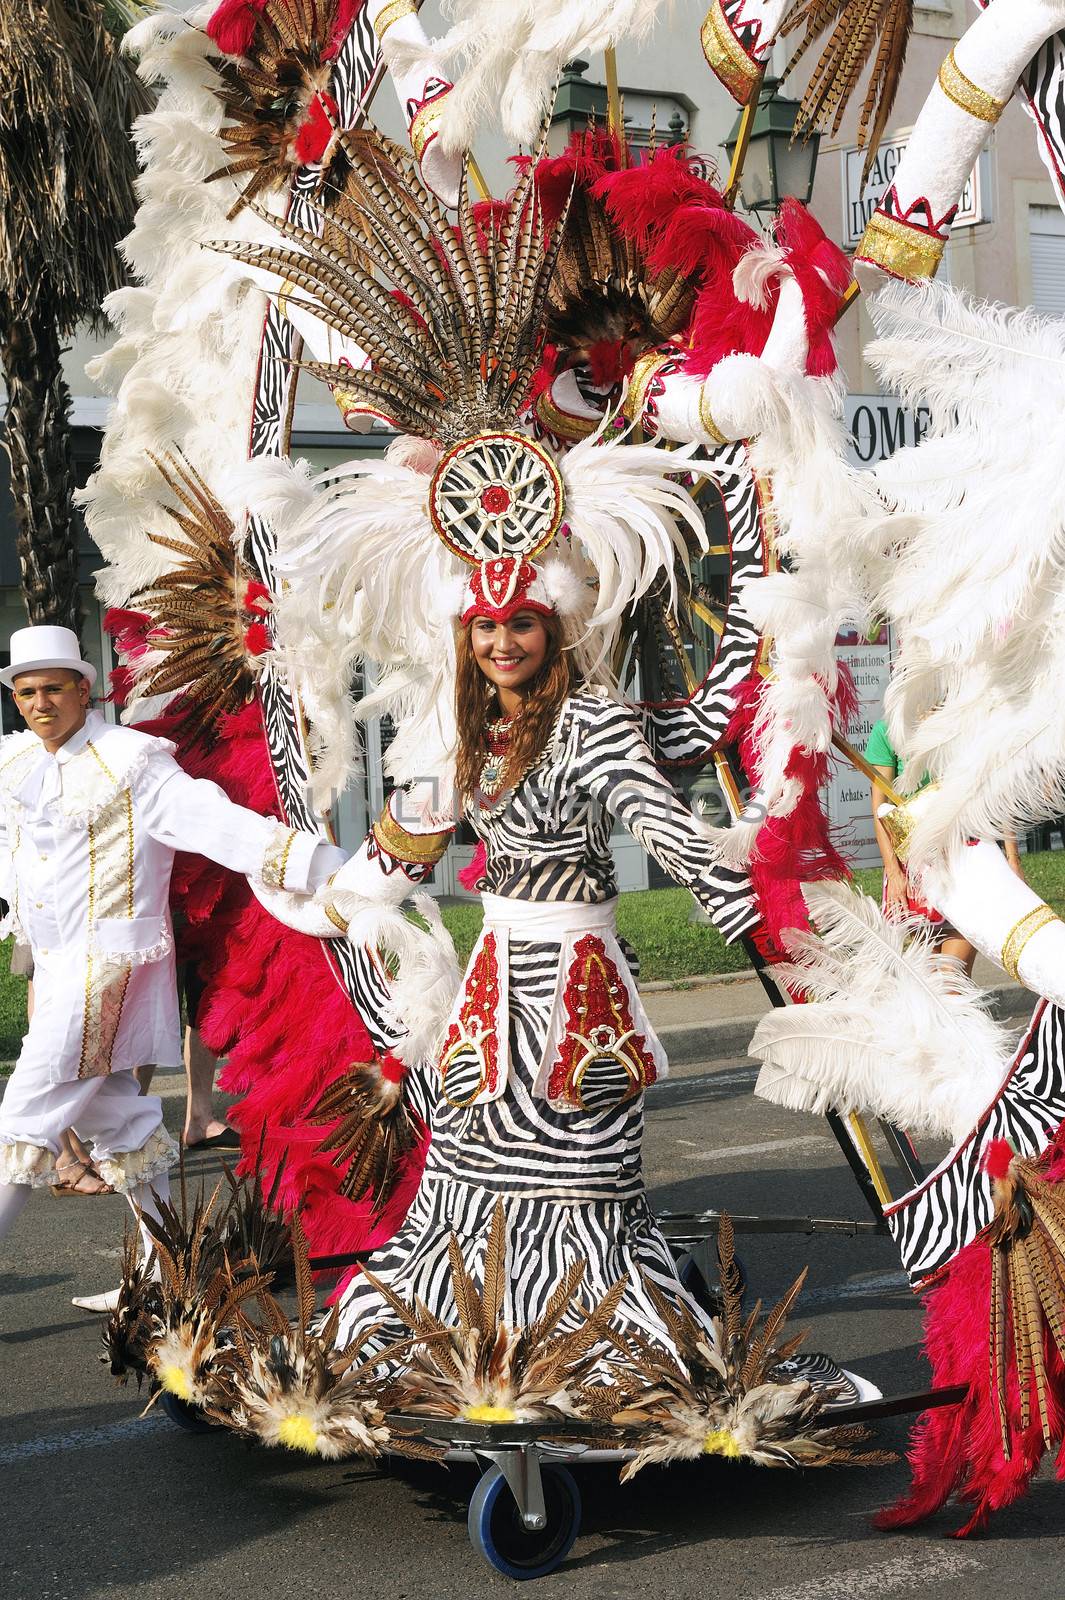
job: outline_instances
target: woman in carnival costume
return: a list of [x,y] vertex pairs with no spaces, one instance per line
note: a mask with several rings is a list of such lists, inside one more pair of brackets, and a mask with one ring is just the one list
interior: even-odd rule
[[[457,793],[481,844],[475,869],[486,918],[430,1080],[432,1140],[419,1192],[401,1234],[375,1260],[375,1277],[442,1316],[452,1310],[447,1262],[449,1234],[457,1232],[472,1263],[484,1248],[495,1202],[504,1197],[509,1233],[507,1322],[529,1324],[543,1311],[543,1299],[576,1259],[587,1260],[586,1288],[599,1296],[621,1277],[627,1282],[617,1317],[663,1340],[666,1332],[642,1284],[644,1275],[684,1299],[672,1258],[646,1204],[640,1162],[645,1089],[667,1071],[666,1056],[646,1016],[616,930],[617,885],[608,841],[615,818],[733,935],[751,926],[756,917],[745,881],[714,866],[705,830],[655,766],[635,710],[579,682],[571,642],[583,595],[556,560],[541,569],[509,557],[475,573],[465,595],[456,640]],[[346,1340],[381,1319],[381,1297],[363,1278],[354,1280],[342,1301],[341,1336]],[[401,856],[417,854],[416,835],[403,845],[400,802],[393,800],[389,841]]]

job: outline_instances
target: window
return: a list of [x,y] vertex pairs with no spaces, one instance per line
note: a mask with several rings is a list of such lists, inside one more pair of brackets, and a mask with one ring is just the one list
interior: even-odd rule
[[1043,314],[1065,315],[1065,215],[1055,206],[1036,206],[1029,207],[1032,292],[1032,307]]

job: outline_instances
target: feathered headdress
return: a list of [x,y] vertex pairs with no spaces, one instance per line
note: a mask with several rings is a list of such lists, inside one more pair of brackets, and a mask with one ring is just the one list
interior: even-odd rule
[[[323,240],[265,213],[285,243],[220,246],[252,269],[285,281],[285,294],[325,325],[365,348],[373,364],[367,371],[311,362],[315,375],[346,389],[346,404],[386,417],[407,434],[380,459],[353,460],[312,485],[297,469],[254,463],[229,489],[239,502],[272,523],[287,584],[275,614],[279,647],[302,682],[307,636],[334,641],[327,673],[337,727],[350,713],[346,690],[356,660],[373,662],[378,688],[359,703],[362,714],[390,713],[400,728],[387,758],[397,782],[445,769],[453,743],[454,620],[469,609],[471,581],[484,601],[510,597],[525,563],[538,563],[530,583],[568,620],[568,640],[586,677],[603,673],[625,613],[652,585],[664,581],[672,595],[694,549],[706,544],[703,518],[679,477],[706,467],[686,451],[633,444],[611,417],[562,457],[520,430],[541,353],[548,293],[565,232],[570,199],[565,198],[547,239],[532,163],[524,170],[509,204],[479,225],[464,179],[454,227],[404,151],[376,132],[339,135],[351,169],[346,190],[366,229],[356,254],[343,255]],[[311,691],[322,703],[321,677]]]

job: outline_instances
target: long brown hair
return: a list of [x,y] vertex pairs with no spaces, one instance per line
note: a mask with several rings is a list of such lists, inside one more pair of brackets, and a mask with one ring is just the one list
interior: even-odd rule
[[[561,619],[553,613],[543,616],[547,645],[544,662],[528,689],[521,708],[514,721],[512,740],[506,759],[506,787],[514,787],[542,755],[564,700],[574,687],[574,672],[570,655],[563,648],[563,627]],[[456,784],[459,795],[467,800],[475,796],[489,751],[485,724],[497,705],[494,689],[476,662],[471,640],[472,623],[456,631],[456,715],[458,734]]]

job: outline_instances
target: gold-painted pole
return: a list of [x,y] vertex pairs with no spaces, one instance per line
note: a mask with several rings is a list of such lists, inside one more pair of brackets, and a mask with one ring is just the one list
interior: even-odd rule
[[838,323],[850,308],[860,297],[861,289],[856,279],[852,279],[841,299],[834,322]]
[[488,186],[473,154],[469,152],[467,156],[467,170],[470,178],[481,199],[489,198],[490,192]]
[[868,762],[866,758],[837,733],[832,734],[832,744],[842,755],[894,804],[901,805],[905,803],[905,797],[898,793],[889,782]]
[[867,1169],[878,1198],[883,1206],[890,1204],[893,1198],[883,1169],[872,1143],[868,1130],[860,1113],[852,1112],[847,1115],[847,1123],[861,1158]]
[[749,146],[754,121],[757,111],[764,74],[764,69],[752,87],[750,96],[742,111],[737,137],[737,142],[733,153],[728,180],[723,198],[726,206],[730,209],[734,209],[739,192],[741,178]]
[[608,109],[608,131],[619,138],[623,132],[623,117],[618,83],[616,51],[613,47],[607,47],[604,53]]
[[715,750],[714,763],[719,783],[725,795],[729,810],[734,820],[739,817],[743,809],[742,801],[735,778],[727,759],[721,752]]

